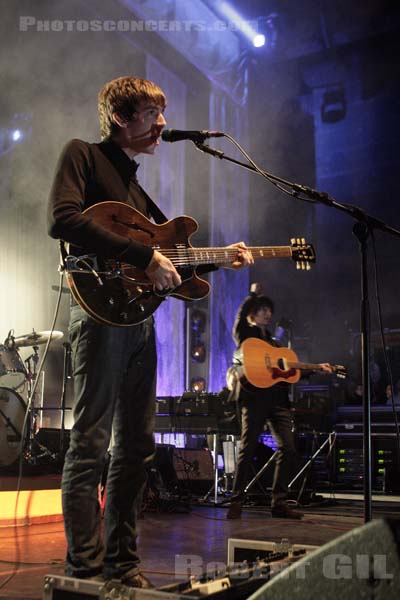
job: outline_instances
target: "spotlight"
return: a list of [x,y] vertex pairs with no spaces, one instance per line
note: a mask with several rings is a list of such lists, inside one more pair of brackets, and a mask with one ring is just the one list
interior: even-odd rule
[[221,13],[226,17],[234,24],[236,29],[243,33],[246,38],[251,41],[254,47],[260,47],[264,46],[266,40],[264,35],[258,33],[257,29],[255,29],[250,21],[246,20],[232,7],[230,3],[223,1],[218,4],[218,8]]
[[191,379],[190,385],[190,389],[192,392],[199,393],[204,392],[206,389],[206,382],[204,378],[200,377],[196,377]]
[[198,333],[196,334],[200,334],[204,333],[205,329],[206,321],[206,316],[205,312],[201,310],[196,309],[192,311],[191,320],[191,327],[192,331]]
[[193,346],[192,347],[191,352],[191,356],[194,362],[201,363],[205,361],[206,356],[206,352],[204,344],[200,341],[197,345]]
[[17,142],[21,140],[23,136],[22,137],[22,132],[20,129],[16,129],[11,132],[11,139],[15,142]]
[[14,150],[19,143],[23,141],[24,142],[28,139],[32,131],[32,117],[31,113],[16,113],[0,126],[0,157],[5,155]]
[[257,34],[253,39],[253,46],[257,48],[261,47],[265,45],[265,36],[262,34]]
[[206,359],[206,349],[203,337],[206,327],[206,312],[196,309],[192,312],[190,321],[191,333],[190,351],[193,362],[204,363]]

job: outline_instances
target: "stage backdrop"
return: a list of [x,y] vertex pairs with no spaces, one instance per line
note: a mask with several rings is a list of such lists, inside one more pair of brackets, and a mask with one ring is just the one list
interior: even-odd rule
[[[211,158],[210,169],[210,211],[209,216],[210,246],[222,246],[239,241],[249,242],[248,203],[248,175],[246,171],[235,165]],[[248,292],[249,280],[249,269],[238,271],[221,269],[210,276],[212,288],[210,299],[210,358],[209,391],[219,391],[225,384],[226,371],[230,363],[234,346],[231,335],[232,328],[236,312],[241,302]],[[212,129],[218,129],[230,133],[246,150],[247,122],[247,114],[246,109],[232,102],[222,93],[214,89],[210,96],[210,125]],[[243,160],[232,145],[225,144],[224,149],[227,154]]]
[[[184,391],[185,361],[184,312],[184,302],[170,298],[160,306],[155,315],[156,324],[158,355],[158,377],[157,392],[158,396],[167,395],[179,395]],[[162,151],[144,161],[144,169],[139,175],[145,189],[158,204],[168,218],[172,218],[184,214],[184,193],[185,171],[184,156],[185,144],[163,144]],[[165,93],[168,100],[166,119],[185,127],[186,97],[187,93],[186,86],[180,78],[162,65],[155,59],[148,55],[146,73],[147,78],[158,83]]]

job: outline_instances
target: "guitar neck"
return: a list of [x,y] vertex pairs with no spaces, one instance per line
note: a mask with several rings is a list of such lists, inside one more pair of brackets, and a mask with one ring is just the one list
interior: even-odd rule
[[297,362],[287,361],[286,363],[288,368],[302,370],[319,371],[323,370],[321,366],[319,364],[309,363]]
[[[237,249],[224,247],[210,247],[208,248],[188,248],[182,249],[181,255],[171,258],[172,262],[181,265],[183,260],[187,261],[187,265],[194,266],[205,264],[221,264],[234,261],[237,255]],[[248,247],[254,259],[266,259],[292,257],[292,246],[259,246],[257,247]]]

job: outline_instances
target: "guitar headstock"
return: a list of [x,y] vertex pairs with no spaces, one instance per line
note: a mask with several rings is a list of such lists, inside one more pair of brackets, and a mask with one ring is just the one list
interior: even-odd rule
[[296,268],[303,270],[311,270],[311,264],[309,263],[314,263],[316,260],[316,256],[315,251],[312,245],[306,243],[305,238],[292,238],[291,241],[292,253],[292,257],[296,262]]
[[346,379],[347,377],[347,371],[345,367],[341,365],[333,365],[332,368],[334,373],[338,378],[342,379]]

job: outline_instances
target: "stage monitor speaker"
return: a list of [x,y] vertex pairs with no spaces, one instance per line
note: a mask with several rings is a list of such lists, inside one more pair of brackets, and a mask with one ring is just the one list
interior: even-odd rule
[[251,596],[250,600],[280,600],[285,597],[294,600],[308,598],[326,600],[353,600],[357,599],[374,600],[398,600],[400,593],[400,558],[399,554],[400,534],[400,521],[376,520],[353,530],[326,544],[276,575]]

